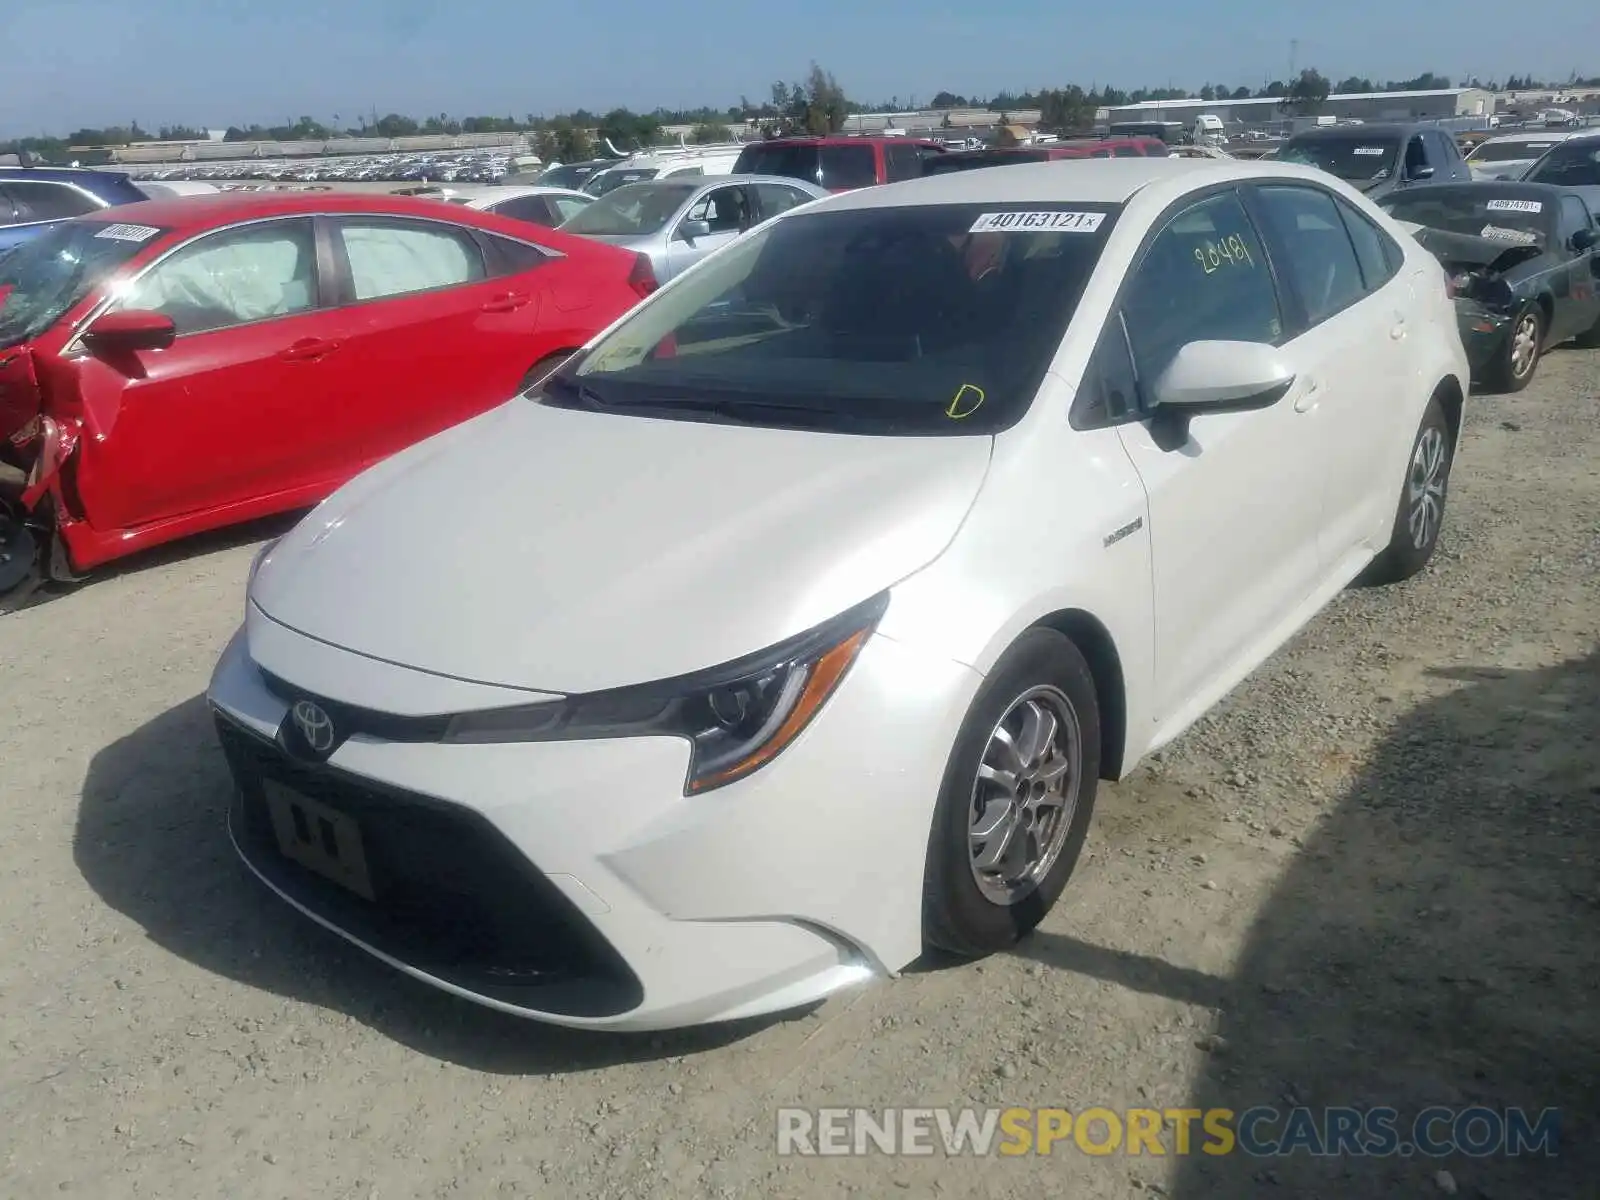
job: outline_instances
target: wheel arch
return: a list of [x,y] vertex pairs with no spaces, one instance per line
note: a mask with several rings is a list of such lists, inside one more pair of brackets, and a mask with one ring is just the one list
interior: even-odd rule
[[1094,681],[1099,711],[1101,734],[1100,778],[1109,781],[1121,779],[1127,746],[1127,694],[1121,656],[1109,630],[1096,616],[1082,609],[1071,608],[1056,611],[1035,622],[1033,627],[1050,628],[1069,638],[1083,655],[1088,664]]
[[1460,380],[1455,375],[1450,374],[1441,379],[1436,386],[1432,395],[1440,404],[1450,425],[1452,440],[1452,447],[1458,447],[1463,426],[1464,414],[1465,390]]

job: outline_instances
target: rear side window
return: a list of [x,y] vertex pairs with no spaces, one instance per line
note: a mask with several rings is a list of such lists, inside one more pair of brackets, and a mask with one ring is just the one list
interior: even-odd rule
[[1372,292],[1382,288],[1395,274],[1402,256],[1398,246],[1393,246],[1387,235],[1348,203],[1336,199],[1335,204],[1350,236],[1356,254],[1367,291]]
[[1264,249],[1236,193],[1228,192],[1201,201],[1178,213],[1151,241],[1126,291],[1122,311],[1140,382],[1146,386],[1154,381],[1184,345],[1197,340],[1234,340],[1276,345],[1282,340],[1283,326],[1278,299]]
[[896,144],[892,143],[884,147],[886,166],[886,180],[891,183],[920,177],[922,171],[922,158],[916,147],[908,144]]
[[479,231],[479,235],[487,251],[489,273],[495,276],[521,273],[537,269],[550,261],[550,256],[539,248],[517,240]]
[[544,196],[536,195],[525,195],[506,200],[494,206],[490,211],[499,215],[544,226],[552,225],[552,220],[549,207]]
[[826,145],[820,148],[821,186],[831,189],[849,189],[873,186],[878,182],[875,150],[872,144],[857,145]]
[[18,223],[42,222],[68,219],[96,211],[101,207],[99,203],[76,189],[66,185],[52,182],[11,180],[3,186],[18,210],[16,218]]
[[180,248],[146,272],[120,301],[119,308],[157,311],[171,317],[180,335],[213,331],[309,311],[316,306],[317,286],[312,222],[307,218],[259,223],[206,235]]
[[395,220],[351,219],[339,221],[338,235],[348,261],[354,301],[372,300],[474,283],[486,277],[485,263],[476,243],[467,232],[438,223]]
[[763,219],[769,218],[808,202],[812,198],[798,189],[775,184],[755,184],[755,190]]
[[1313,188],[1275,185],[1261,187],[1258,191],[1263,213],[1283,253],[1285,269],[1304,310],[1308,326],[1314,326],[1362,298],[1366,290],[1355,248],[1331,196]]

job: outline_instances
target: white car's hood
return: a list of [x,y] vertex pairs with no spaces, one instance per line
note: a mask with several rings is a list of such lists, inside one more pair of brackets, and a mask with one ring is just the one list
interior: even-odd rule
[[251,585],[251,599],[268,617],[301,633],[378,659],[466,680],[553,692],[581,692],[677,676],[756,652],[836,615],[927,565],[947,547],[980,490],[993,439],[979,436],[886,437],[834,435],[562,410],[519,399],[397,455],[354,480],[302,521],[263,559]]

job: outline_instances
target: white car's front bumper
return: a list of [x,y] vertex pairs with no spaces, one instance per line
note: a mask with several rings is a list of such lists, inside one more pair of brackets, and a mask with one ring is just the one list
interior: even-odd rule
[[[955,731],[980,680],[972,670],[874,635],[812,725],[772,763],[738,783],[695,797],[683,796],[689,746],[675,738],[470,745],[350,737],[323,766],[297,760],[276,741],[293,697],[268,684],[260,668],[320,699],[369,706],[387,675],[411,715],[435,678],[377,663],[278,628],[253,662],[241,632],[217,665],[209,695],[237,786],[229,826],[242,857],[267,884],[303,912],[400,969],[457,994],[506,1011],[572,1026],[655,1029],[742,1018],[804,1005],[871,976],[897,971],[921,953],[921,884],[933,807]],[[281,854],[263,798],[262,780],[272,780],[356,821],[375,898],[365,900]],[[360,681],[341,695],[339,678]]]

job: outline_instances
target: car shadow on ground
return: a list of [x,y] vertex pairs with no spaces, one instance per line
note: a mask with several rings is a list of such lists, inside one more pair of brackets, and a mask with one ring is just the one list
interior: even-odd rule
[[[1556,1157],[1293,1157],[1193,1156],[1182,1161],[1172,1195],[1183,1200],[1248,1197],[1375,1197],[1455,1194],[1483,1198],[1593,1198],[1600,1173],[1600,683],[1599,653],[1546,670],[1451,670],[1455,690],[1403,718],[1337,809],[1308,841],[1255,922],[1234,977],[1225,981],[1041,933],[1023,953],[1143,990],[1221,1009],[1220,1042],[1207,1059],[1189,1104],[1194,1109],[1310,1106],[1392,1107],[1407,1141],[1415,1115],[1432,1105],[1561,1110]],[[1269,1137],[1284,1131],[1282,1119],[1259,1127]]]
[[235,857],[223,823],[231,785],[204,698],[197,696],[159,716],[93,757],[83,788],[74,845],[75,864],[104,902],[138,923],[156,944],[206,970],[279,995],[340,1011],[423,1054],[480,1070],[509,1074],[570,1072],[710,1050],[777,1023],[770,1020],[659,1034],[576,1033],[515,1018],[447,995],[391,969],[301,916],[269,892]]

